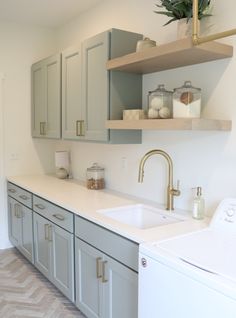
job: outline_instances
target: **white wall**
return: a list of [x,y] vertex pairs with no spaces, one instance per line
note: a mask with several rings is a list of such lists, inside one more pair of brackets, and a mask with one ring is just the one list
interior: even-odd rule
[[[1,114],[4,124],[4,131],[1,123],[2,138],[4,143],[4,150],[0,154],[0,161],[2,164],[1,178],[10,175],[41,173],[52,171],[53,164],[54,142],[50,141],[32,140],[30,132],[30,68],[32,63],[55,52],[55,31],[48,29],[10,23],[0,23],[0,72],[4,73],[5,79],[4,78],[3,94],[4,96],[1,110]],[[5,206],[6,201],[4,197],[5,193],[1,184],[0,193],[0,200],[1,204],[0,215],[0,248],[10,246],[7,237],[7,213],[2,204]],[[0,146],[2,151],[3,146],[2,142]]]
[[[202,186],[207,205],[208,213],[212,212],[221,199],[229,196],[236,197],[236,150],[235,146],[236,134],[234,122],[236,118],[235,107],[236,94],[235,85],[235,56],[231,59],[213,62],[143,76],[143,104],[146,105],[147,92],[157,87],[159,83],[164,83],[169,90],[182,85],[184,80],[191,80],[195,86],[202,88],[203,102],[203,115],[212,118],[233,119],[233,127],[232,132],[161,132],[153,131],[143,132],[143,145],[106,145],[89,143],[69,142],[57,142],[57,149],[69,149],[71,152],[74,177],[84,179],[86,167],[90,166],[92,162],[98,162],[105,167],[107,186],[114,189],[153,200],[161,203],[165,203],[166,171],[166,163],[159,157],[152,158],[146,164],[144,184],[137,184],[138,164],[142,155],[147,151],[154,148],[162,148],[170,154],[174,162],[174,179],[180,179],[182,192],[181,197],[175,199],[176,206],[185,209],[190,209],[193,195],[192,187]],[[163,27],[161,26],[168,20],[163,16],[154,14],[155,6],[153,0],[105,0],[93,9],[85,13],[59,30],[58,35],[59,45],[62,49],[97,33],[113,27],[140,32],[162,44],[176,39],[176,23]],[[214,17],[209,20],[212,32],[235,27],[234,11],[236,5],[233,0],[227,1],[228,10],[220,0],[214,3]],[[235,45],[236,37],[231,37],[222,41]],[[125,156],[128,165],[122,169],[122,160]]]

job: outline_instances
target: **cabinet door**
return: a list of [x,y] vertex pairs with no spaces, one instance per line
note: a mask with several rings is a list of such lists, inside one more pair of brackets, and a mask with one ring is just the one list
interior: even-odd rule
[[96,249],[76,238],[75,243],[75,262],[76,284],[76,306],[89,318],[95,318],[102,317],[102,286],[100,282],[101,270],[101,265],[103,254]]
[[9,234],[9,238],[12,244],[16,247],[18,247],[20,244],[20,226],[19,209],[20,205],[17,201],[10,197],[8,197],[8,222]]
[[106,68],[106,63],[109,57],[109,32],[104,32],[83,42],[82,47],[83,55],[82,59],[83,63],[82,74],[82,102],[83,108],[82,108],[84,124],[84,135],[86,140],[108,141],[108,131],[105,127],[105,122],[109,117],[109,73]]
[[53,261],[52,276],[52,282],[72,301],[74,301],[74,256],[73,258],[74,252],[74,244],[73,235],[65,230],[53,224],[51,231],[50,236],[52,235],[52,257]]
[[31,72],[31,87],[32,127],[32,137],[56,138],[60,138],[61,134],[61,87],[60,81],[61,71],[61,58],[60,54],[58,54],[38,62],[32,65]]
[[33,64],[31,70],[31,116],[32,136],[35,137],[43,137],[45,133],[46,117],[46,108],[45,75],[45,70],[44,66],[43,61],[40,61],[40,62]]
[[46,117],[45,119],[46,123],[46,127],[44,128],[44,132],[48,138],[60,138],[61,136],[61,78],[61,55],[57,54],[44,60],[45,76],[45,83],[46,89],[45,87],[46,101]]
[[34,259],[33,252],[33,242],[32,215],[32,211],[28,208],[23,205],[19,205],[19,209],[18,213],[20,221],[20,229],[21,237],[20,242],[19,249],[22,253],[29,261],[33,263]]
[[81,139],[82,132],[82,128],[81,97],[81,53],[80,46],[76,47],[73,47],[66,50],[62,53],[62,135],[64,139]]
[[120,263],[109,257],[105,255],[104,261],[102,265],[103,269],[103,287],[104,291],[103,306],[104,313],[102,317],[105,318],[138,318],[138,274]]
[[35,265],[46,277],[50,279],[51,277],[51,253],[49,229],[50,229],[51,223],[44,218],[35,213],[34,214],[34,237],[35,259]]

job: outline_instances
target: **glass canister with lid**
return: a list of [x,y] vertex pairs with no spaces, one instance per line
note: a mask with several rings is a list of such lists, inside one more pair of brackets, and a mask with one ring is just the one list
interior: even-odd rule
[[93,164],[91,167],[87,168],[87,188],[96,190],[103,189],[105,188],[104,169],[105,168],[100,167],[97,163],[93,163]]
[[178,88],[174,88],[173,99],[173,117],[176,118],[200,118],[201,112],[201,89],[192,86],[191,81],[185,81],[183,86]]
[[172,91],[168,91],[166,90],[164,85],[160,84],[155,90],[151,91],[149,91],[148,98],[148,118],[152,119],[153,118],[168,118],[172,117],[172,96],[173,92]]

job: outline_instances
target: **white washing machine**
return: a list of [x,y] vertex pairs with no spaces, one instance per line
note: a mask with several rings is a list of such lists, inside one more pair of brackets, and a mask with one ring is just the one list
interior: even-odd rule
[[236,318],[236,199],[224,199],[218,207],[208,228],[155,243],[140,244],[139,264],[139,318]]

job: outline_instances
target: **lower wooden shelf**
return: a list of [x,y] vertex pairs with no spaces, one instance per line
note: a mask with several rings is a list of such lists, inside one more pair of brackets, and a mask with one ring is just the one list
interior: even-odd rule
[[175,118],[173,119],[154,119],[132,120],[110,120],[106,121],[106,128],[112,129],[129,130],[194,130],[198,131],[207,130],[230,131],[232,127],[232,120],[222,120],[199,118]]

